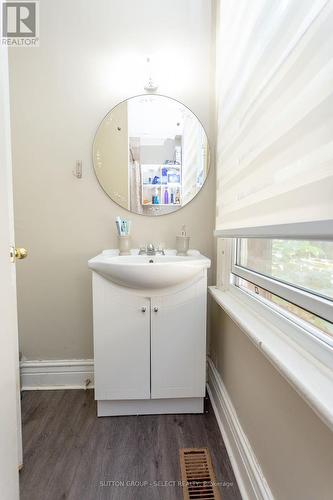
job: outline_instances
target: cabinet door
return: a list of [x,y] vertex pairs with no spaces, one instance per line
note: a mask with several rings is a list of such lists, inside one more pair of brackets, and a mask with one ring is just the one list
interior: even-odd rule
[[200,279],[187,288],[169,295],[151,299],[151,398],[172,398],[203,397],[205,393],[206,339],[206,307],[207,287],[206,272]]
[[150,399],[150,299],[138,296],[131,292],[116,286],[96,273],[93,273],[94,334],[95,386],[95,399],[99,400],[144,399]]

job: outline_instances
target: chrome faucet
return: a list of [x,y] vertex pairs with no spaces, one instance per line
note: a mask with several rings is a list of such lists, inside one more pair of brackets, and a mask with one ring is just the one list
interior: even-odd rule
[[164,250],[161,248],[155,248],[155,247],[153,243],[149,243],[145,246],[147,247],[140,248],[139,255],[143,255],[145,254],[149,256],[153,256],[157,254],[165,255]]
[[155,248],[153,243],[148,243],[146,249],[147,256],[148,255],[155,255],[156,253]]

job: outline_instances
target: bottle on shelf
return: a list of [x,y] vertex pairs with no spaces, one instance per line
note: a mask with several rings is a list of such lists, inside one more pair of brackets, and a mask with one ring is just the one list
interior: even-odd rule
[[180,192],[179,188],[177,188],[175,196],[175,204],[180,204]]
[[169,195],[168,188],[166,188],[164,194],[164,203],[165,205],[169,204]]
[[168,180],[168,169],[165,167],[163,167],[162,170],[162,184],[167,184]]
[[155,188],[154,193],[152,197],[152,204],[158,204],[160,203],[159,198],[159,196],[157,188]]

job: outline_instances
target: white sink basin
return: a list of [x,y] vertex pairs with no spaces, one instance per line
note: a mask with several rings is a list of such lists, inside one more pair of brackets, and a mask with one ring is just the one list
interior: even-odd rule
[[210,260],[206,257],[202,255],[190,256],[182,256],[158,255],[154,256],[140,255],[116,256],[101,254],[88,261],[89,267],[107,279],[119,285],[139,289],[156,289],[174,286],[191,279],[203,269],[209,268],[211,264]]

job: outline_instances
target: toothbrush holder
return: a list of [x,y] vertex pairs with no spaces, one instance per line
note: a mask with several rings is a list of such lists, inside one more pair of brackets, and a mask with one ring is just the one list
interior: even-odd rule
[[130,255],[130,236],[126,235],[128,236],[118,236],[118,239],[119,253],[121,256],[126,255]]
[[184,256],[186,256],[189,248],[189,244],[190,238],[189,236],[176,236],[176,243],[177,255]]

